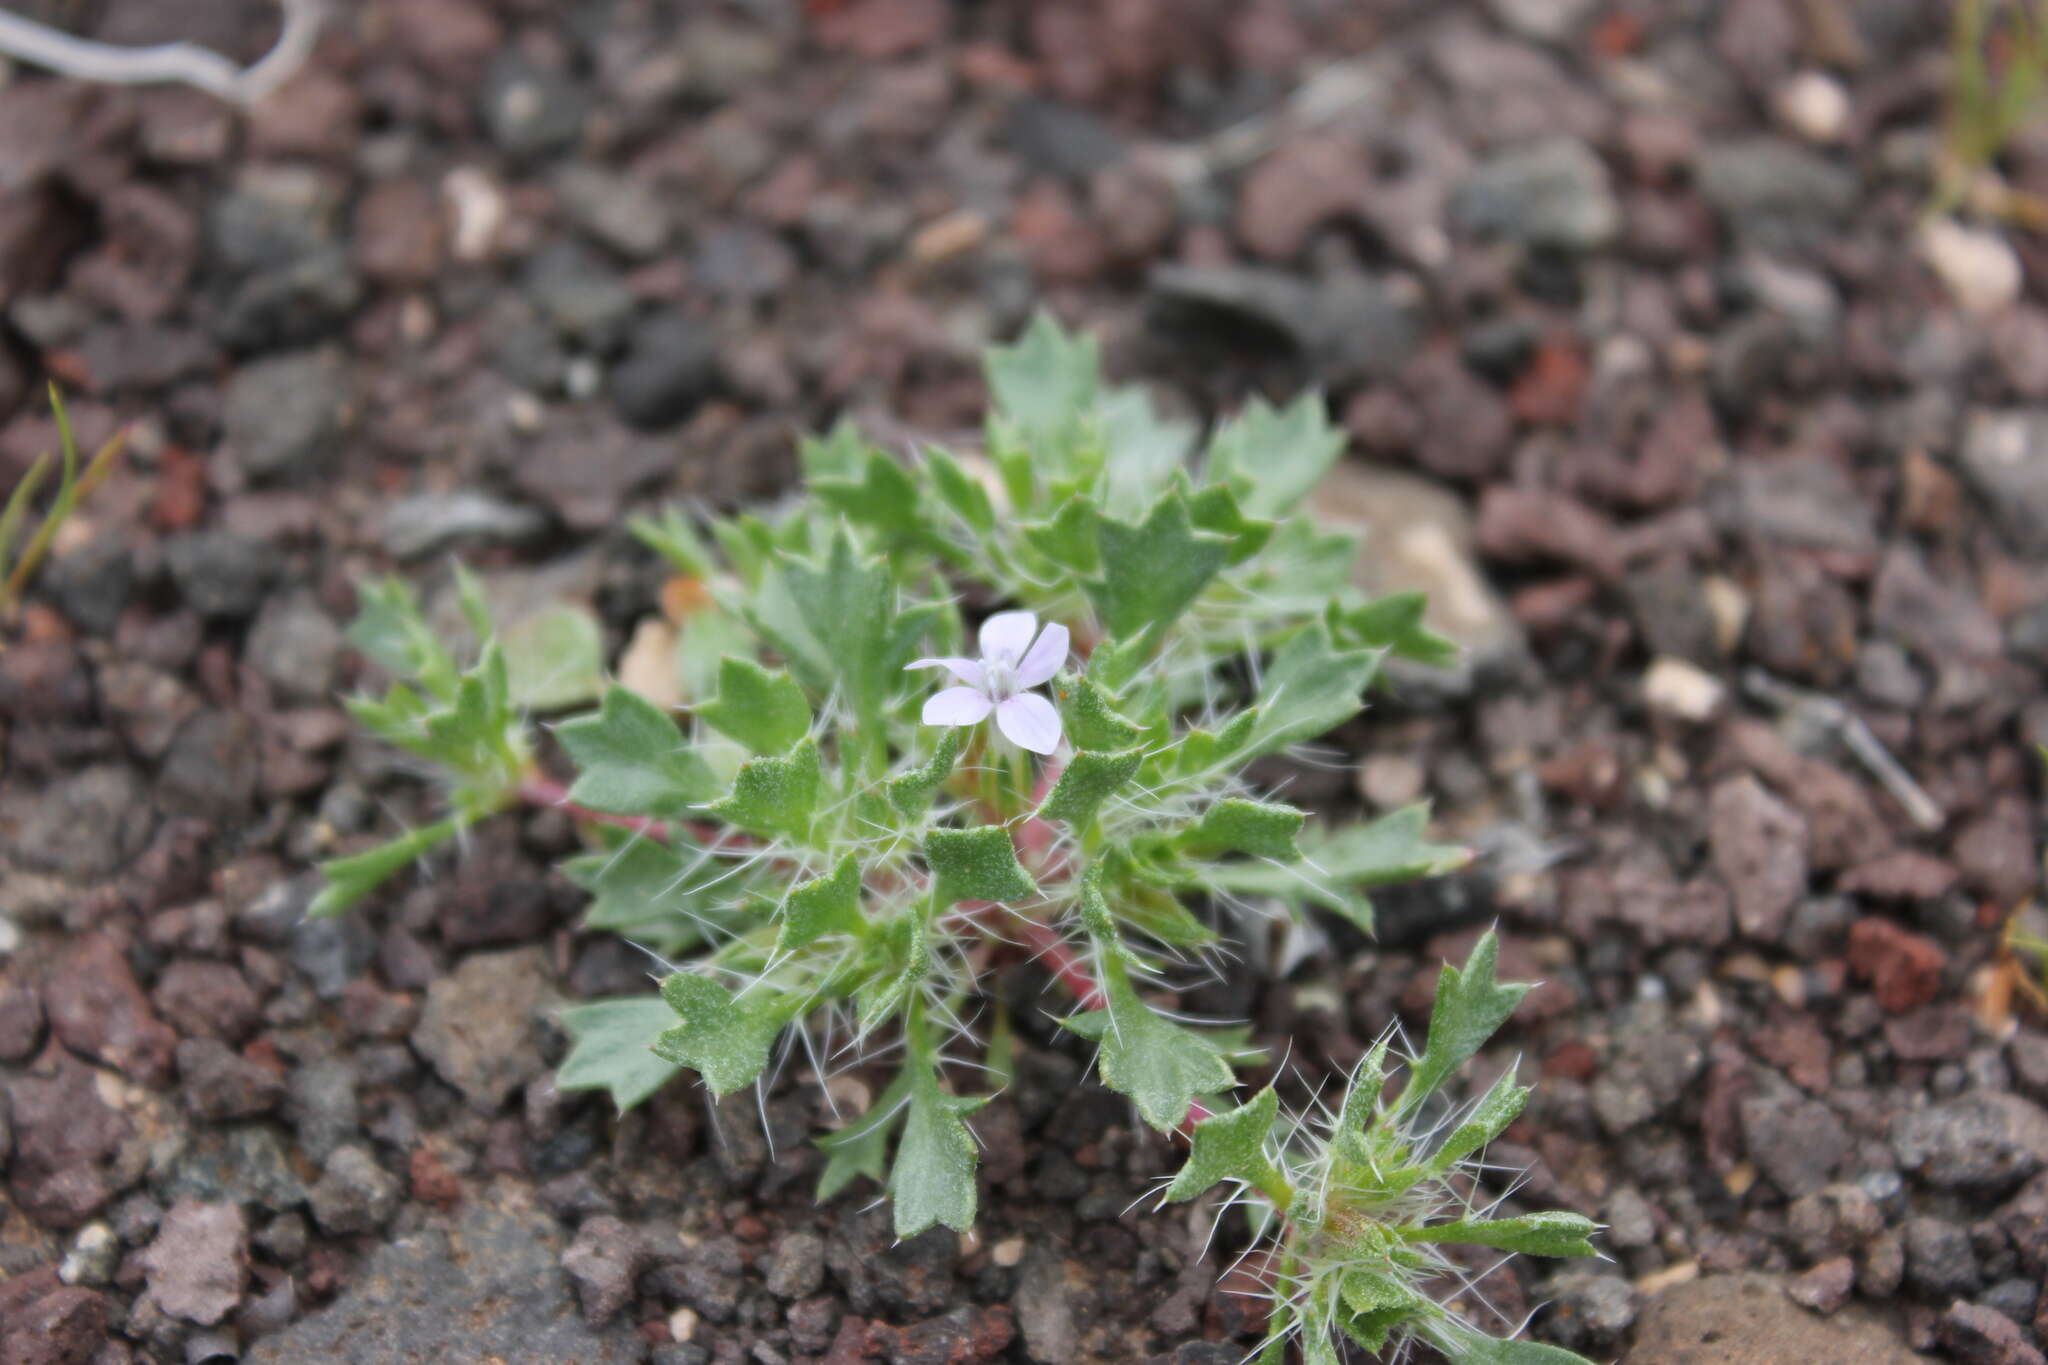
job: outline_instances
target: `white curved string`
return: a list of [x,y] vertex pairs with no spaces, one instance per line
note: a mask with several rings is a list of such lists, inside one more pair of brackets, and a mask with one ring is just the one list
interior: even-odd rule
[[257,103],[295,74],[310,54],[326,14],[325,0],[279,0],[284,19],[277,42],[263,58],[245,69],[214,50],[186,41],[143,47],[124,47],[79,37],[0,9],[0,53],[64,76],[102,84],[188,84],[243,107]]

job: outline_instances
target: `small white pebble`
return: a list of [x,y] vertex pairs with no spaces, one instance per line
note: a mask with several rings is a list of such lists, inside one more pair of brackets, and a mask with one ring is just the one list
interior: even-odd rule
[[1686,660],[1665,655],[1653,661],[1645,675],[1644,684],[1645,701],[1653,711],[1696,723],[1707,720],[1718,710],[1726,695],[1726,689],[1720,680]]
[[1924,224],[1919,239],[1920,254],[1948,289],[1958,306],[1967,313],[1981,315],[1996,312],[2017,300],[2022,288],[2022,268],[2018,256],[2002,237],[1989,230],[1970,228],[1947,219],[1936,219]]
[[506,197],[494,179],[478,167],[458,167],[443,179],[443,192],[453,211],[452,251],[457,260],[467,262],[481,261],[491,253],[509,213]]
[[1779,89],[1776,101],[1776,112],[1781,122],[1792,131],[1810,142],[1825,144],[1837,142],[1844,136],[1849,122],[1850,100],[1842,85],[1832,77],[1819,71],[1804,71],[1795,76]]
[[1025,1239],[1019,1236],[1008,1238],[994,1244],[990,1249],[990,1258],[994,1265],[1003,1268],[1011,1268],[1017,1266],[1022,1260],[1026,1247]]
[[1724,654],[1732,654],[1741,640],[1750,610],[1750,601],[1745,591],[1732,580],[1723,576],[1715,575],[1704,579],[1702,587],[1707,607],[1714,623],[1716,646]]
[[11,955],[19,946],[21,935],[18,927],[11,918],[0,916],[0,957]]
[[687,1342],[693,1339],[699,1323],[699,1314],[693,1309],[686,1307],[680,1307],[668,1318],[668,1326],[672,1340],[679,1343]]
[[105,1222],[93,1222],[80,1229],[71,1248],[59,1266],[58,1277],[63,1284],[96,1286],[108,1283],[111,1279],[120,1255],[119,1240]]

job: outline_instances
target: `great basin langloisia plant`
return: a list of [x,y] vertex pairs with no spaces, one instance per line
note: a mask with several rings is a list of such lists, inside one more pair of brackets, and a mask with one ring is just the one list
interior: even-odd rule
[[[1460,1277],[1445,1247],[1588,1256],[1594,1224],[1572,1213],[1499,1216],[1475,1202],[1479,1156],[1528,1098],[1510,1076],[1462,1107],[1441,1093],[1527,989],[1497,984],[1492,935],[1442,979],[1425,1047],[1412,1057],[1378,1045],[1333,1113],[1286,1118],[1273,1088],[1232,1105],[1243,1048],[1233,1032],[1160,1010],[1148,997],[1233,928],[1321,908],[1370,930],[1369,887],[1462,867],[1465,851],[1428,842],[1419,805],[1364,824],[1322,825],[1249,785],[1245,765],[1320,737],[1358,712],[1386,654],[1442,663],[1451,648],[1423,627],[1418,597],[1363,598],[1351,585],[1354,539],[1319,529],[1297,510],[1342,446],[1313,398],[1278,411],[1258,402],[1212,435],[1190,475],[1191,433],[1156,417],[1140,393],[1099,388],[1095,347],[1043,321],[987,361],[994,408],[978,466],[933,449],[907,465],[842,429],[803,450],[808,493],[780,517],[739,516],[701,529],[678,514],[635,526],[690,587],[680,649],[689,723],[621,685],[553,730],[578,772],[567,791],[541,776],[476,584],[457,575],[481,653],[463,668],[399,583],[368,588],[353,639],[400,680],[385,697],[352,703],[362,724],[442,770],[447,816],[381,847],[329,862],[318,913],[338,912],[465,826],[523,800],[565,805],[582,819],[592,848],[564,870],[593,896],[585,926],[624,934],[669,964],[657,994],[572,1007],[562,1087],[604,1089],[628,1109],[687,1069],[718,1095],[755,1084],[785,1050],[896,1057],[896,1072],[863,1115],[825,1137],[821,1198],[868,1178],[886,1188],[901,1237],[975,1219],[977,1147],[965,1120],[989,1098],[962,1081],[984,974],[1007,943],[1031,950],[1073,999],[1063,1026],[1095,1044],[1097,1072],[1152,1128],[1187,1137],[1190,1156],[1163,1196],[1178,1201],[1227,1184],[1266,1241],[1275,1308],[1264,1358],[1336,1362],[1347,1338],[1374,1352],[1420,1339],[1465,1365],[1576,1362],[1557,1348],[1488,1336],[1429,1292]],[[996,607],[969,631],[962,596]]]

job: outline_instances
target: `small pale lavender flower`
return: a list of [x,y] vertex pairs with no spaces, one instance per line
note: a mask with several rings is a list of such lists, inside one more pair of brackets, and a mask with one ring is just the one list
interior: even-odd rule
[[1046,697],[1026,690],[1049,681],[1064,664],[1069,650],[1069,631],[1057,622],[1039,631],[1036,615],[1028,611],[1009,611],[986,618],[979,631],[980,659],[953,657],[920,659],[905,668],[944,667],[961,683],[929,697],[922,711],[923,724],[956,726],[977,724],[993,711],[1000,731],[1021,748],[1046,756],[1056,751],[1063,730],[1059,713]]

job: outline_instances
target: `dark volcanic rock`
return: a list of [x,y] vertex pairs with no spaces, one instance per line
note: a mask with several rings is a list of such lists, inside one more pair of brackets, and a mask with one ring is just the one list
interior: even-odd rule
[[82,1223],[107,1203],[114,1193],[107,1168],[131,1133],[129,1121],[102,1099],[92,1070],[55,1049],[45,1063],[8,1081],[6,1091],[14,1138],[14,1154],[7,1170],[15,1202],[32,1217],[50,1227],[67,1228]]
[[115,764],[90,767],[45,785],[12,788],[0,795],[0,848],[22,866],[80,879],[104,878],[123,869],[146,848],[157,819],[140,780],[132,770]]
[[352,1275],[348,1289],[334,1304],[255,1344],[244,1358],[248,1365],[294,1365],[314,1359],[346,1365],[408,1365],[425,1360],[499,1360],[505,1365],[622,1365],[642,1359],[644,1344],[629,1324],[602,1332],[586,1325],[556,1264],[562,1248],[559,1226],[515,1187],[503,1186],[481,1192],[453,1218],[437,1218],[422,1230],[376,1248]]
[[53,1032],[71,1049],[115,1068],[148,1085],[160,1085],[168,1079],[177,1042],[176,1033],[155,1016],[122,951],[106,936],[94,933],[75,944],[49,978],[43,996]]
[[1966,1095],[1896,1117],[1891,1126],[1890,1145],[1901,1166],[1933,1186],[1997,1192],[2010,1189],[2048,1165],[2048,1114],[2016,1095],[1980,1092]]
[[536,1036],[552,996],[543,949],[533,948],[469,956],[452,974],[434,982],[413,1040],[415,1048],[481,1112],[493,1112],[517,1089],[546,1070]]

